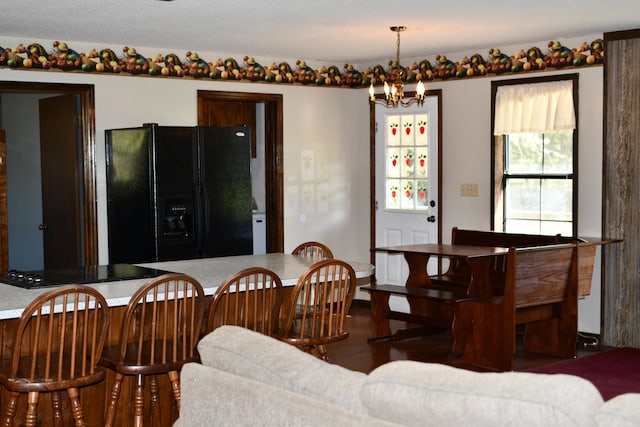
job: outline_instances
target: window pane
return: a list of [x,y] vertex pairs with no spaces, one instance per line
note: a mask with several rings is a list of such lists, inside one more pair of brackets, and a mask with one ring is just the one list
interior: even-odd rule
[[560,234],[563,236],[572,236],[572,222],[557,222],[541,221],[541,233],[539,234],[552,235]]
[[542,181],[541,196],[541,219],[545,220],[560,221],[571,221],[572,217],[572,180],[568,179],[548,179]]
[[507,181],[505,191],[505,219],[534,219],[539,220],[541,203],[540,198],[540,179],[520,179],[512,178]]
[[532,173],[541,173],[543,170],[543,139],[541,134],[523,133],[525,134],[512,134],[507,136],[507,152],[505,168],[507,173],[511,174]]
[[512,233],[537,234],[541,234],[540,227],[541,223],[539,221],[529,220],[530,221],[525,220],[507,219],[505,222],[505,231]]
[[546,134],[544,136],[544,173],[572,173],[573,169],[573,131],[563,131]]

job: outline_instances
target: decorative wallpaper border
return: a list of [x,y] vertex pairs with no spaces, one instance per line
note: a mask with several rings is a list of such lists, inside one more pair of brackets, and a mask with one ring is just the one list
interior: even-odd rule
[[107,73],[127,75],[142,75],[162,77],[191,78],[276,83],[359,88],[379,84],[390,78],[394,72],[402,71],[402,78],[405,83],[424,81],[470,78],[480,76],[543,70],[549,68],[577,67],[602,64],[604,56],[604,43],[602,39],[596,39],[590,43],[586,42],[576,48],[569,48],[556,41],[550,41],[545,51],[535,46],[512,55],[505,54],[498,49],[489,49],[487,57],[477,53],[454,62],[443,55],[437,55],[433,64],[426,59],[405,67],[393,60],[385,67],[378,65],[363,71],[356,70],[352,65],[346,64],[341,68],[335,65],[325,66],[315,69],[308,66],[304,60],[297,60],[294,66],[284,62],[264,66],[256,62],[253,57],[245,56],[240,62],[233,58],[206,61],[195,52],[187,51],[183,58],[173,53],[146,57],[126,45],[119,54],[110,49],[93,50],[79,53],[63,42],[54,41],[50,50],[37,43],[21,44],[13,48],[0,48],[0,68],[75,71],[90,73]]

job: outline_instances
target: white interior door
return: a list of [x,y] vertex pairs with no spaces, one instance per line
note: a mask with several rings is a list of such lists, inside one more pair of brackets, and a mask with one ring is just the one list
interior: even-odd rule
[[[381,104],[376,106],[376,246],[389,246],[405,244],[434,243],[438,241],[438,158],[438,96],[427,96],[423,106],[414,105],[406,108],[387,108]],[[404,284],[408,275],[408,269],[402,256],[376,253],[376,278],[378,283],[395,284]],[[390,303],[392,310],[408,311],[407,299],[391,297]],[[435,268],[436,263],[432,260],[429,269]]]

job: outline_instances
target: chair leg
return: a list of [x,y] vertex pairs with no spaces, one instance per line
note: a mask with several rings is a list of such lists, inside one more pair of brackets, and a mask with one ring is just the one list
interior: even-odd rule
[[56,391],[51,393],[52,414],[53,420],[53,425],[56,427],[63,427],[63,421],[62,406],[60,393]]
[[35,427],[37,424],[37,407],[39,399],[39,392],[29,392],[27,400],[27,412],[25,420],[25,427]]
[[16,392],[11,392],[3,415],[2,424],[3,427],[13,427],[13,420],[16,414],[17,409],[17,405],[18,399],[20,394]]
[[83,427],[86,425],[85,422],[82,407],[80,403],[79,397],[79,393],[77,388],[71,388],[67,390],[70,401],[70,405],[72,414],[75,421],[76,427]]
[[152,412],[152,425],[160,425],[160,399],[158,381],[156,375],[152,375],[149,382],[150,384],[150,392]]
[[181,399],[180,380],[178,371],[170,371],[168,374],[171,385],[172,390],[176,404],[178,415],[180,414]]
[[138,374],[136,377],[136,382],[134,400],[134,427],[143,427],[143,419],[144,393],[143,395],[144,387],[144,375]]
[[327,352],[326,347],[325,345],[320,344],[315,348],[317,349],[318,357],[323,360],[328,362]]
[[107,413],[105,419],[105,427],[112,427],[114,422],[117,405],[121,390],[121,386],[123,378],[123,374],[117,373],[116,372],[113,384],[111,390],[110,398],[107,409]]

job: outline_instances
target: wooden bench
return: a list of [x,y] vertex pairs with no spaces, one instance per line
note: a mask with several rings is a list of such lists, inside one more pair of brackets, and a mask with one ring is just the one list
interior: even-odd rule
[[[516,248],[546,245],[562,243],[570,243],[572,239],[558,235],[538,235],[462,229],[453,226],[451,236],[451,243],[456,245],[488,246],[493,247]],[[467,287],[470,281],[470,273],[468,265],[462,260],[456,259],[450,259],[448,268],[444,273],[430,276],[432,288],[454,291]],[[494,285],[494,293],[501,294],[504,281],[504,276],[506,267],[505,258],[495,258],[490,272],[492,281]],[[591,284],[589,277],[589,285]]]
[[[373,337],[368,341],[374,341],[390,339],[397,340],[415,336],[426,330],[454,328],[453,322],[456,317],[455,311],[457,307],[456,303],[470,298],[466,293],[421,287],[407,287],[403,285],[380,284],[361,287],[361,289],[369,292],[371,296],[371,315],[374,322],[374,329]],[[413,307],[420,306],[419,312],[407,313],[390,310],[389,305],[389,299],[391,295],[406,297],[410,301],[414,302]],[[402,330],[392,336],[388,321],[389,319],[398,320],[421,326],[416,328]],[[458,351],[459,345],[453,344],[454,351]],[[461,334],[454,333],[454,337]]]
[[503,371],[512,370],[516,341],[516,326],[524,324],[524,351],[542,353],[569,359],[575,356],[577,335],[578,244],[561,244],[526,248],[511,248],[506,258],[506,271],[503,295],[462,300],[457,302],[457,314],[460,324],[458,340],[464,342],[463,361],[467,364]]

